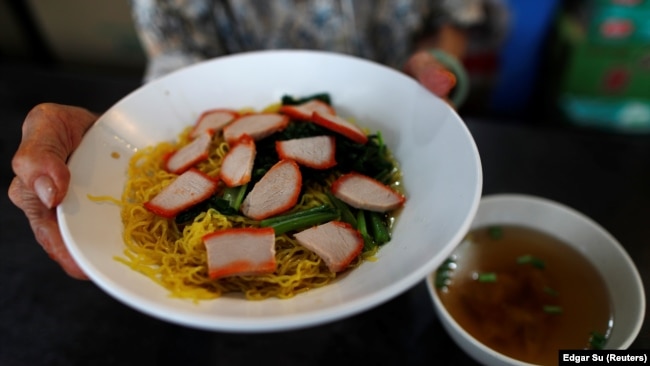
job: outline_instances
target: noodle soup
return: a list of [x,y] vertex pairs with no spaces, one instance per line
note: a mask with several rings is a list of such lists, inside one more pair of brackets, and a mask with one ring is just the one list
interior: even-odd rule
[[556,364],[558,349],[575,349],[602,348],[613,325],[612,307],[606,286],[600,274],[588,260],[568,245],[550,235],[522,226],[491,226],[473,229],[452,255],[436,272],[435,285],[437,293],[443,305],[458,324],[476,339],[493,350],[515,359],[536,364]]

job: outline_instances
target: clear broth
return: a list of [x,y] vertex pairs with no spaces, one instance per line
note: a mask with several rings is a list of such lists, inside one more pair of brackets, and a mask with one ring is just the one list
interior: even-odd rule
[[542,365],[557,364],[558,349],[585,349],[590,347],[589,341],[592,331],[607,336],[613,324],[610,298],[604,281],[593,265],[577,251],[554,237],[533,229],[517,226],[480,227],[470,232],[449,260],[456,262],[446,274],[445,286],[438,286],[438,294],[447,311],[472,336],[493,350],[519,360]]

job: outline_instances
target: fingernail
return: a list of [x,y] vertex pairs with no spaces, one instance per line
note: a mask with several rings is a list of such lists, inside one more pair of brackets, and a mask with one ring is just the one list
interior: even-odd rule
[[44,175],[37,178],[34,183],[34,189],[37,195],[43,204],[49,208],[52,208],[54,205],[54,201],[56,193],[55,187],[51,179],[48,176]]

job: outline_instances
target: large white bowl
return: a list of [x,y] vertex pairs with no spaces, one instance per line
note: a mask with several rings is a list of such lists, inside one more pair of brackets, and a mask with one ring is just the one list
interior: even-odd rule
[[[606,345],[606,349],[626,349],[632,344],[641,329],[645,313],[645,296],[641,278],[633,262],[618,241],[598,224],[578,211],[559,203],[539,197],[515,194],[502,194],[483,197],[470,229],[495,225],[518,225],[532,228],[553,236],[570,245],[581,253],[595,266],[605,281],[612,302],[613,312],[613,327]],[[476,360],[485,365],[530,365],[494,351],[475,339],[456,322],[443,305],[435,289],[435,271],[427,277],[427,285],[437,313],[444,327],[460,348]]]
[[[224,57],[192,66],[145,85],[124,98],[106,112],[89,131],[69,162],[72,175],[69,192],[57,211],[64,240],[72,255],[92,281],[112,296],[140,311],[171,322],[203,329],[245,332],[283,330],[319,324],[355,314],[392,298],[422,280],[444,260],[466,232],[477,209],[482,187],[482,174],[479,156],[473,140],[462,120],[445,102],[428,92],[412,79],[392,69],[367,61],[343,55],[311,51],[267,51]],[[175,138],[183,128],[195,122],[200,113],[211,108],[261,108],[277,101],[284,95],[305,96],[319,92],[329,92],[338,113],[374,130],[380,130],[401,165],[407,202],[394,228],[393,239],[380,250],[377,261],[365,263],[328,286],[312,290],[287,300],[246,301],[236,294],[198,303],[170,297],[167,290],[115,260],[124,250],[119,209],[113,204],[91,202],[87,194],[120,197],[123,188],[127,161],[136,149]]]

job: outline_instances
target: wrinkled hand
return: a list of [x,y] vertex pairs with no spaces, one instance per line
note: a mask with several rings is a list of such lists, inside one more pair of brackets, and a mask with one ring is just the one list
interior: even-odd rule
[[23,124],[21,143],[12,160],[12,167],[16,176],[11,183],[8,193],[12,202],[25,213],[36,239],[53,260],[59,263],[69,276],[79,279],[88,279],[73,259],[64,244],[59,230],[55,208],[63,199],[67,191],[70,179],[70,174],[66,162],[70,154],[78,147],[85,132],[99,117],[84,108],[47,103],[38,105],[29,112]]
[[418,51],[410,57],[404,66],[404,72],[414,78],[419,82],[427,89],[436,95],[446,100],[451,104],[448,98],[449,94],[456,84],[456,76],[443,65],[435,59],[435,57],[428,52],[424,51]]

